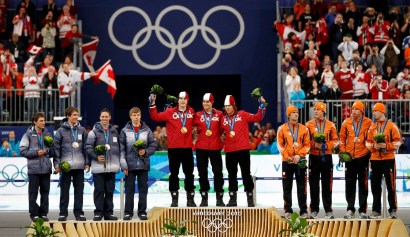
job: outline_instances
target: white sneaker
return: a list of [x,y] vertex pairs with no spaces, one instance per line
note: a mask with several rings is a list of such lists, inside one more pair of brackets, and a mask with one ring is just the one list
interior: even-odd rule
[[370,219],[381,219],[382,217],[381,213],[375,211],[374,210],[370,216]]
[[318,217],[318,212],[311,212],[310,218],[311,217],[313,219],[317,219]]
[[396,211],[393,211],[389,213],[390,219],[397,219],[398,217]]
[[332,212],[326,212],[325,217],[325,219],[334,219],[334,217]]
[[344,214],[344,218],[347,219],[351,219],[355,218],[355,215],[353,211],[349,210],[348,210],[346,214],[345,216]]
[[290,219],[292,214],[293,213],[286,212],[284,216],[286,219]]
[[362,219],[368,219],[369,218],[367,214],[363,212],[360,212],[359,214],[359,218]]

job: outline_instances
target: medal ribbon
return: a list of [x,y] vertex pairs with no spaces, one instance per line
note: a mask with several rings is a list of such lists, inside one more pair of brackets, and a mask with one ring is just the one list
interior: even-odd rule
[[362,116],[359,121],[359,123],[357,127],[356,128],[356,123],[353,119],[353,128],[355,133],[355,137],[358,137],[359,135],[360,129],[362,125]]
[[298,132],[299,128],[299,124],[297,124],[296,131],[294,134],[293,128],[288,121],[288,124],[291,134],[293,138],[293,141],[296,142],[297,142]]
[[138,129],[138,133],[136,133],[134,127],[133,128],[133,129],[135,141],[138,141],[140,134],[141,128]]
[[[322,127],[320,127],[317,120],[315,120],[317,129],[319,133],[324,133],[326,121],[326,119],[324,119],[324,121],[322,125],[324,126]],[[322,143],[321,146],[322,157],[320,158],[322,158],[322,162],[325,162],[325,151],[326,147],[324,143]]]
[[211,129],[212,115],[212,109],[209,116],[209,119],[207,119],[205,110],[203,113],[203,116],[205,121],[207,130],[210,130]]
[[230,131],[234,131],[234,125],[236,118],[236,114],[234,115],[232,120],[229,119],[229,116],[227,116],[228,126],[229,124],[230,130]]
[[186,124],[188,111],[185,112],[183,118],[181,116],[181,112],[180,114],[179,109],[177,112],[180,120],[182,124],[182,127],[185,127]]
[[[104,135],[106,143],[107,144],[109,144],[109,133],[108,128],[106,132],[104,128]],[[135,134],[135,131],[134,132]]]
[[[37,133],[38,140],[39,142],[39,146],[41,150],[42,150],[44,146],[43,137],[43,133],[41,132],[39,132],[39,133]],[[39,134],[40,133],[40,135]]]
[[380,127],[377,123],[377,132],[380,133],[384,133],[385,128],[387,124],[387,121],[384,121],[384,123],[380,131]]
[[78,129],[75,129],[75,133],[72,127],[70,127],[74,142],[77,142],[78,136]]

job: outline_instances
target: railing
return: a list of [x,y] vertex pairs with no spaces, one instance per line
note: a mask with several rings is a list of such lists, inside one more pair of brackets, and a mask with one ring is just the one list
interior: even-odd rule
[[44,112],[46,117],[46,122],[50,123],[54,122],[53,117],[64,117],[64,110],[69,106],[74,105],[73,93],[66,98],[61,98],[60,93],[58,89],[45,89],[31,90],[30,93],[35,92],[39,92],[39,97],[29,97],[25,95],[29,90],[21,89],[0,89],[0,124],[22,124],[31,123],[31,118],[34,113],[39,112]]
[[[386,117],[395,123],[404,135],[410,135],[410,100],[382,100],[386,107]],[[351,106],[357,100],[326,100],[326,118],[334,122],[338,131],[340,130],[342,122],[347,118],[351,116]],[[299,108],[299,121],[303,124],[310,120],[314,118],[313,111],[313,107],[316,101],[312,100],[292,100],[289,102]],[[376,100],[369,100],[361,100],[365,105],[365,116],[373,119],[372,108],[375,103],[380,101]]]

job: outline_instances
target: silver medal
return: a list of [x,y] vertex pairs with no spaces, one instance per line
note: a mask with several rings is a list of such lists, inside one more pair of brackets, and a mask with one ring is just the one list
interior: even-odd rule
[[110,149],[110,145],[109,144],[105,144],[106,150],[109,151]]
[[77,148],[79,147],[79,143],[77,142],[73,142],[72,145],[72,147],[76,149]]

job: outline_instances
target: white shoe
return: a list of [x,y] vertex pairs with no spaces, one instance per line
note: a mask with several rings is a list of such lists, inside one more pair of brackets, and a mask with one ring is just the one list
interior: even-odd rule
[[355,218],[355,215],[353,211],[349,210],[348,210],[346,214],[345,216],[344,214],[344,219],[351,219]]

